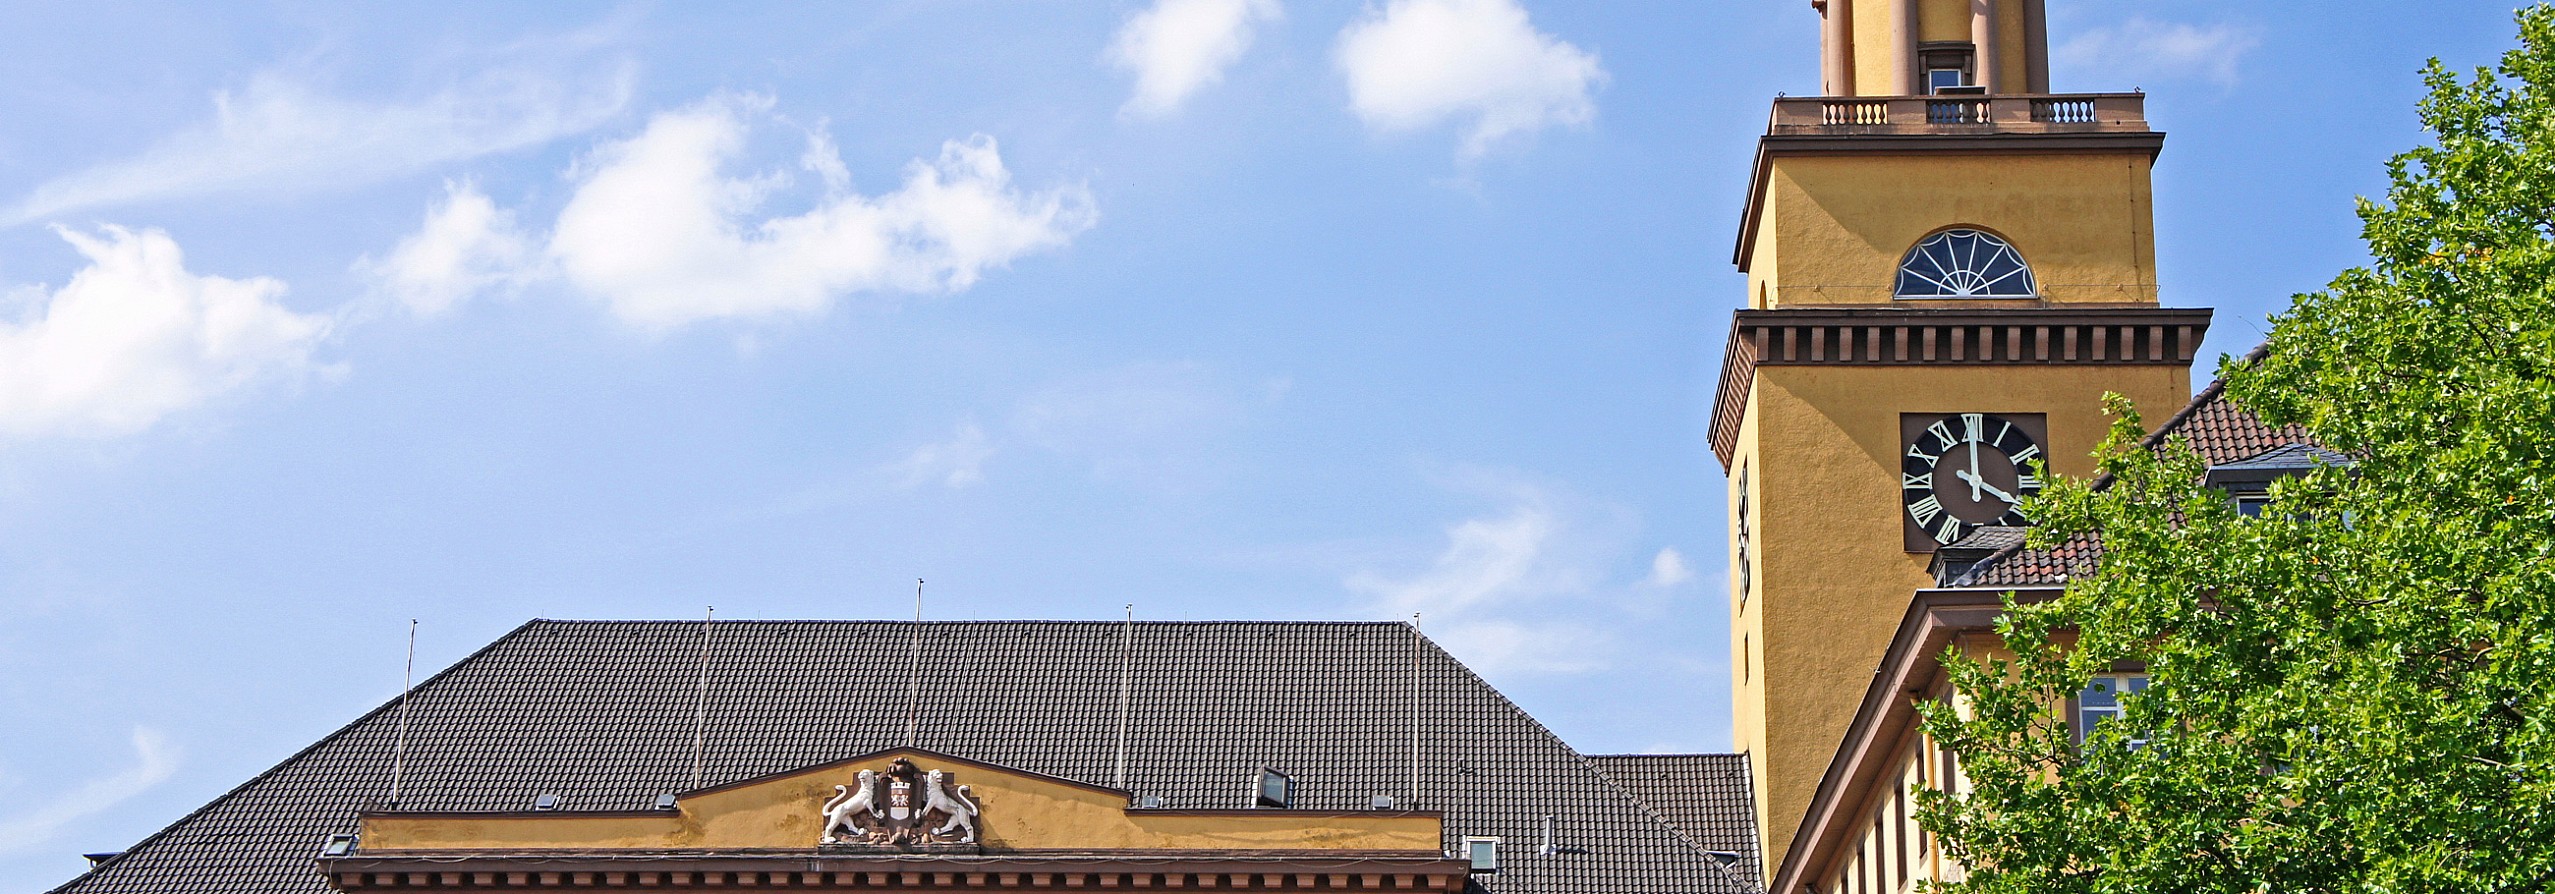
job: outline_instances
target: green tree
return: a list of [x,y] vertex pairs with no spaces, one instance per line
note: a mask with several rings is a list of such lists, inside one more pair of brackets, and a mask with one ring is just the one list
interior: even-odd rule
[[[1966,892],[2541,892],[2555,890],[2555,477],[2555,9],[2542,5],[2519,12],[2519,48],[2463,78],[2433,60],[2418,115],[2435,140],[2391,160],[2387,198],[2359,204],[2371,260],[2278,315],[2264,353],[2220,365],[2232,400],[2274,424],[2297,423],[2352,462],[2278,485],[2270,511],[2250,519],[2200,483],[2204,464],[2181,444],[2147,449],[2136,414],[2114,399],[2115,431],[2099,454],[2103,480],[2053,485],[2036,506],[2035,546],[2098,535],[2102,558],[2052,602],[2012,606],[2001,629],[2014,657],[1948,656],[1961,705],[1926,707],[1926,729],[1960,758],[1973,786],[1967,797],[1925,796],[1922,819],[1974,874],[1947,889]],[[2054,704],[2120,663],[2144,663],[2153,683],[2079,745]]]

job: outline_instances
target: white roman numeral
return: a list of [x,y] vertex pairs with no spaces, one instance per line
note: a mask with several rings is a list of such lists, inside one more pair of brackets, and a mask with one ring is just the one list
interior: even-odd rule
[[2018,491],[2031,492],[2039,490],[2043,484],[2037,477],[2027,474],[2018,474]]
[[1928,432],[1934,435],[1945,449],[1958,442],[1945,421],[1939,420],[1928,427]]
[[1983,436],[1984,419],[1983,414],[1975,413],[1962,414],[1962,417],[1967,441],[1976,442],[1982,440]]
[[2018,467],[2036,458],[2042,453],[2037,445],[2031,445],[2022,450],[2011,455],[2011,459]]
[[1961,534],[1962,523],[1956,518],[1947,517],[1935,534],[1935,538],[1940,543],[1948,544],[1958,540]]
[[1928,490],[1933,488],[1933,474],[1912,475],[1903,473],[1903,490],[1915,490],[1919,489]]
[[1929,495],[1908,506],[1910,514],[1920,526],[1930,525],[1936,517],[1942,514],[1943,508],[1936,496]]

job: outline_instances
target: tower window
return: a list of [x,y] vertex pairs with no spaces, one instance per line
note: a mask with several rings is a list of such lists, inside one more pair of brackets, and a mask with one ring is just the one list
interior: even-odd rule
[[1919,68],[1924,72],[1926,89],[1929,94],[1977,92],[1969,88],[1975,87],[1974,67],[1975,51],[1971,43],[1963,41],[1936,41],[1919,44]]
[[1957,228],[1935,233],[1911,249],[1899,267],[1895,290],[1897,298],[2037,298],[2036,280],[2020,254],[2005,240],[1977,229]]

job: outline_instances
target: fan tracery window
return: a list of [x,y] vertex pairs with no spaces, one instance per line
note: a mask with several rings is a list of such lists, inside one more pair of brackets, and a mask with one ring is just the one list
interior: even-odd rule
[[1935,233],[1912,248],[1899,267],[1894,296],[1901,298],[2025,298],[2038,296],[2035,278],[2019,252],[1999,236],[1973,229],[1957,228]]

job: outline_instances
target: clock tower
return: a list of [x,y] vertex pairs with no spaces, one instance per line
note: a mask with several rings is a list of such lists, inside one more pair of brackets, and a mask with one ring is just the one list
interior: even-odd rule
[[1767,866],[1780,860],[1916,590],[1934,585],[1927,571],[1933,549],[1991,527],[2023,524],[2017,505],[2047,476],[2091,474],[2090,454],[2107,429],[2100,400],[2115,391],[2150,409],[2180,407],[2190,396],[2189,366],[2210,319],[2208,310],[2161,307],[2154,264],[2150,172],[2164,139],[2147,125],[2140,93],[2050,94],[2043,0],[1813,0],[1822,28],[1824,96],[1778,99],[1757,154],[1733,262],[1746,274],[1747,304],[1733,319],[1711,424],[1711,444],[1731,478],[1733,653],[1737,745],[1750,756]]

